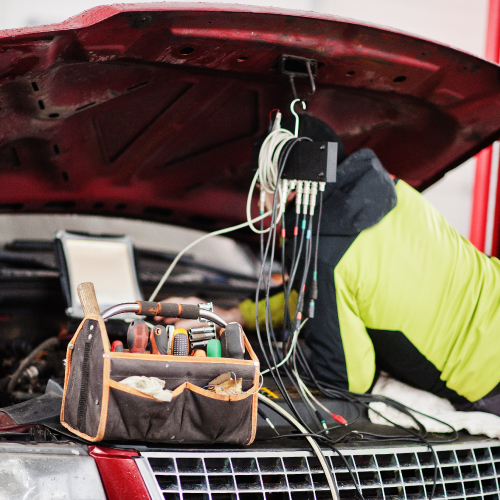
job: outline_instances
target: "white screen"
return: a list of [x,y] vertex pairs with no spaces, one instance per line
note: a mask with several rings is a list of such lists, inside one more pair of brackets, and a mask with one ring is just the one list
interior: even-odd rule
[[87,240],[67,238],[65,242],[65,256],[70,280],[72,300],[75,310],[80,309],[77,291],[78,284],[86,282],[93,282],[99,306],[101,311],[111,306],[125,302],[134,302],[139,299],[135,282],[135,271],[131,262],[129,246],[124,242]]

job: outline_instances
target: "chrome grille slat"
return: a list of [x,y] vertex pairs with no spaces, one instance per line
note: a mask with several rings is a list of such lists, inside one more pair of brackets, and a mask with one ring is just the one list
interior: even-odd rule
[[[156,480],[154,498],[163,498],[167,500],[250,500],[266,498],[294,500],[310,499],[319,500],[329,497],[327,481],[316,457],[306,450],[269,452],[249,449],[218,452],[145,452],[141,453]],[[434,469],[431,452],[424,447],[418,446],[404,447],[396,447],[342,450],[367,500],[418,500],[426,498],[432,489]],[[500,500],[500,441],[488,440],[476,443],[435,446],[438,459],[438,477],[435,498],[447,500],[477,499]],[[326,449],[325,454],[336,479],[341,499],[357,499],[357,493],[345,463],[332,451]]]

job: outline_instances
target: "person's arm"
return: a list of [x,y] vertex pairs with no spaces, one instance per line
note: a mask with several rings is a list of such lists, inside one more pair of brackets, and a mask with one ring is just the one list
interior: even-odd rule
[[[214,305],[214,312],[227,322],[236,322],[250,330],[255,330],[255,302],[250,299],[246,299],[237,306],[229,309],[224,309]],[[279,328],[283,326],[284,310],[284,292],[271,296],[270,301],[271,312],[274,328]],[[157,316],[156,321],[163,321],[167,324],[174,324],[176,328],[183,328],[187,329],[204,325],[203,323],[193,320],[170,318],[165,319]],[[162,302],[170,302],[188,304],[197,304],[205,302],[197,297],[169,297]],[[259,324],[260,328],[265,328],[265,298],[259,301]],[[291,315],[295,311],[297,300],[297,293],[294,290],[290,295],[289,304]]]
[[[278,329],[283,326],[284,318],[284,313],[285,299],[284,292],[281,292],[270,297],[269,305],[271,312],[271,316],[274,328]],[[248,329],[255,330],[255,302],[250,299],[247,299],[240,303],[238,307],[243,319],[244,323]],[[265,329],[265,299],[261,299],[258,304],[258,320],[260,329]],[[290,312],[292,319],[296,308],[298,296],[296,291],[292,290],[289,299],[289,306]]]

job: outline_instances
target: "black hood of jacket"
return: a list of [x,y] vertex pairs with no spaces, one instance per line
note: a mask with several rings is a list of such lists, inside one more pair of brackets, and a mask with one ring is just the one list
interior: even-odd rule
[[[323,206],[320,231],[321,235],[340,235],[347,236],[354,235],[380,221],[396,205],[397,200],[394,182],[373,151],[369,149],[362,149],[347,156],[340,137],[324,122],[310,115],[301,114],[299,124],[299,137],[307,137],[318,142],[323,141],[336,142],[338,146],[338,156],[337,179],[336,183],[328,183],[323,196]],[[283,128],[293,131],[295,124],[295,118],[288,118],[283,121]],[[317,207],[313,228],[316,233],[318,208]],[[291,224],[295,218],[289,216],[286,222]],[[287,212],[292,213],[292,202]]]
[[355,235],[378,222],[391,210],[396,206],[397,199],[394,181],[385,169],[373,151],[369,149],[362,149],[350,155],[337,168],[337,183],[328,183],[323,196],[323,203],[320,232],[321,235]]

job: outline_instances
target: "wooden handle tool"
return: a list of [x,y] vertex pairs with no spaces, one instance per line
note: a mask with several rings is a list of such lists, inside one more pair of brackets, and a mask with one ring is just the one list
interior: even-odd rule
[[85,316],[92,315],[100,315],[100,311],[96,296],[94,287],[93,283],[89,282],[85,282],[78,285],[77,290],[79,296],[83,311]]

